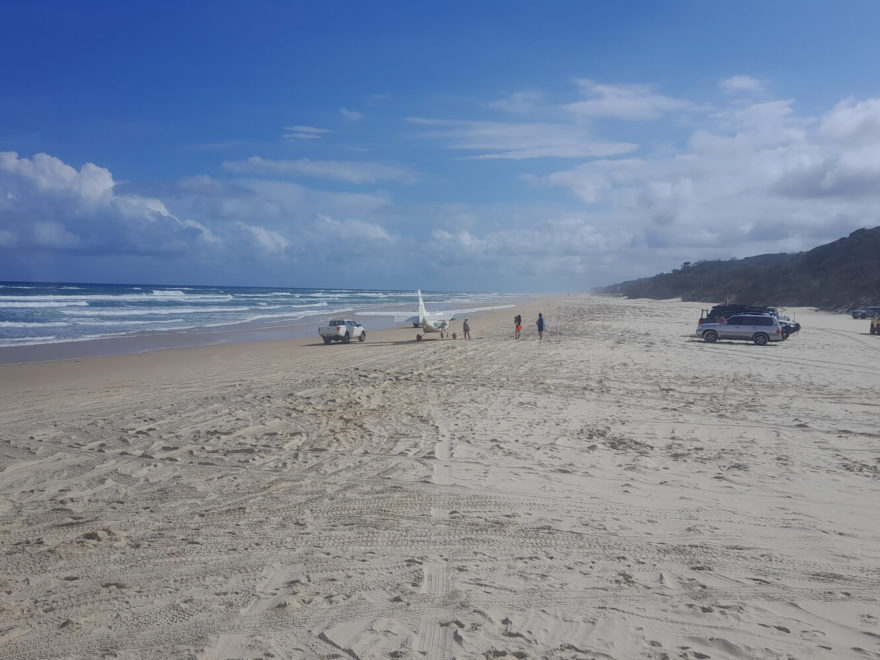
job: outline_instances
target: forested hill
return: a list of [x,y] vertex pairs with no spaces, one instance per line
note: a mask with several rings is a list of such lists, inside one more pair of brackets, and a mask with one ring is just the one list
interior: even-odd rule
[[729,298],[731,302],[746,304],[784,306],[807,306],[840,311],[864,305],[880,305],[880,227],[858,230],[846,237],[801,253],[768,254],[724,261],[687,262],[671,272],[600,288],[597,292],[636,298],[662,299],[679,297],[683,300],[718,301]]

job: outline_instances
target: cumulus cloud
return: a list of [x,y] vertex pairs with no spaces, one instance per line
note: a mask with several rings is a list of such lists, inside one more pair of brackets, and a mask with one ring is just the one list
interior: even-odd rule
[[829,241],[856,228],[878,224],[878,212],[873,209],[880,192],[880,101],[843,101],[821,118],[799,117],[790,100],[757,103],[719,111],[707,116],[682,147],[639,158],[601,159],[539,177],[528,177],[531,184],[565,188],[595,211],[597,218],[604,216],[613,221],[613,229],[629,228],[639,245],[696,258],[739,256],[764,252],[799,250],[812,247],[823,238]]
[[836,104],[832,110],[821,119],[818,133],[820,137],[831,142],[846,146],[870,144],[877,145],[880,141],[880,99],[868,99],[863,101],[847,98]]
[[286,177],[308,177],[335,180],[356,184],[375,183],[382,181],[392,181],[402,183],[410,183],[417,180],[416,174],[406,168],[370,162],[334,161],[314,161],[309,159],[289,160],[269,160],[255,156],[242,161],[226,161],[223,165],[224,169],[234,173]]
[[109,171],[88,162],[78,170],[49,155],[41,153],[29,158],[19,158],[16,152],[0,152],[0,174],[4,175],[4,183],[8,187],[7,196],[15,196],[16,185],[44,193],[68,195],[86,201],[98,201],[111,198],[114,183]]
[[189,243],[213,239],[210,235],[203,236],[198,224],[184,222],[172,215],[160,199],[117,192],[113,177],[107,169],[88,163],[77,169],[48,154],[37,154],[30,158],[20,158],[15,152],[1,152],[0,157],[0,229],[6,237],[4,243],[23,249],[46,249],[89,252],[109,250],[125,254],[158,254],[179,252]]

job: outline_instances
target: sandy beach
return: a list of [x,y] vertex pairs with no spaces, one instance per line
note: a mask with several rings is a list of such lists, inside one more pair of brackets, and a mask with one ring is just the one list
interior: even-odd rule
[[[417,343],[411,327],[377,331],[362,343],[325,345],[313,338],[175,349],[112,357],[0,366],[0,657],[7,658],[670,658],[880,658],[880,337],[868,336],[868,322],[806,309],[787,310],[804,328],[787,342],[761,347],[742,342],[703,343],[692,337],[703,304],[573,296],[539,300],[471,317],[473,341],[431,339]],[[550,330],[539,342],[533,321],[540,310],[548,317]],[[522,341],[514,341],[512,318],[519,311],[526,322]]]

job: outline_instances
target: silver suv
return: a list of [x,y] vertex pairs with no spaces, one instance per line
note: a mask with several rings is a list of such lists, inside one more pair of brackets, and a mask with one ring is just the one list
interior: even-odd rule
[[720,319],[716,322],[699,324],[696,334],[707,342],[713,343],[720,339],[727,339],[752,341],[758,345],[764,345],[769,342],[785,340],[785,335],[777,318],[769,314],[736,314],[725,320]]

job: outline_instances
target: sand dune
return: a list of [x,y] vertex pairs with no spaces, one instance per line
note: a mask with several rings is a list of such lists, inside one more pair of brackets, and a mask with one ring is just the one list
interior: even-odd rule
[[[325,346],[313,339],[163,351],[140,355],[38,364],[0,365],[0,653],[1,657],[398,658],[880,658],[880,368],[880,338],[869,336],[866,321],[796,309],[803,332],[778,345],[706,344],[691,338],[700,304],[570,296],[472,317],[473,341],[433,340],[416,343],[411,328],[371,333],[367,343]],[[540,308],[549,318],[550,332],[539,343],[532,323]],[[519,311],[526,321],[523,341],[513,341],[512,315]]]

